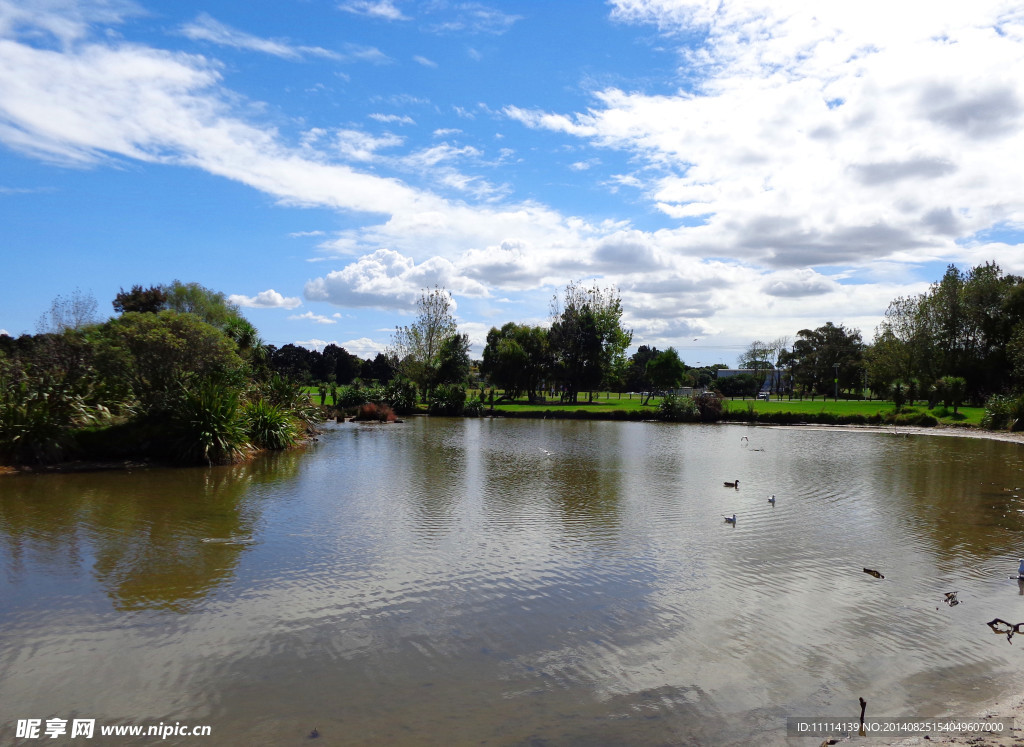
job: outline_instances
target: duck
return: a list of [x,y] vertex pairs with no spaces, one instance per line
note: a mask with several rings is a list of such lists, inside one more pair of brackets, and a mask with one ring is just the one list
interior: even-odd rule
[[725,518],[725,522],[728,523],[735,525],[736,523],[736,516],[734,513],[731,517],[727,516],[723,518]]
[[773,505],[775,504],[776,500],[774,493],[773,495],[772,495],[768,498],[768,502]]
[[868,574],[876,578],[883,579],[885,578],[883,574],[876,570],[865,568],[864,567],[863,571]]
[[737,488],[738,490],[739,483],[738,479],[733,482],[724,482],[724,486],[727,487]]
[[1024,577],[1024,558],[1019,559],[1018,577],[1021,578],[1019,577]]

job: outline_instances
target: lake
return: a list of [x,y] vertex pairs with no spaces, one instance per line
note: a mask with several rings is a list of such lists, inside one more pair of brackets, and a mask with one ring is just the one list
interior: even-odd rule
[[[1024,449],[1017,444],[974,439],[812,429],[587,421],[415,418],[393,425],[331,424],[312,448],[223,468],[10,476],[0,481],[0,742],[40,745],[41,740],[14,738],[17,719],[93,719],[99,725],[209,724],[213,738],[171,736],[163,744],[280,745],[305,743],[314,727],[322,744],[369,745],[493,744],[628,745],[810,744],[785,735],[787,716],[858,718],[863,696],[869,717],[971,715],[987,701],[1024,691],[1024,635],[1010,640],[985,626],[992,618],[1024,622],[1024,589],[1011,579],[1024,552]],[[97,738],[42,739],[45,744],[104,744]],[[153,744],[153,737],[116,737],[108,744]],[[944,603],[952,590],[961,604]]]

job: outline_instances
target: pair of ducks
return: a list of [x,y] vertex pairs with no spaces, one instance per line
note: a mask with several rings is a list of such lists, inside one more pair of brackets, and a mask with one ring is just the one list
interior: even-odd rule
[[[725,522],[735,525],[736,523],[736,513],[731,516],[725,516]],[[768,503],[775,505],[776,501],[774,493],[768,499]],[[725,483],[726,486],[738,486],[738,480],[734,483]]]

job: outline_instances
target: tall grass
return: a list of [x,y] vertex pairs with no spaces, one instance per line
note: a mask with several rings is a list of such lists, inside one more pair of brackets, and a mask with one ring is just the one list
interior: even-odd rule
[[241,417],[238,390],[216,379],[204,379],[189,389],[184,389],[171,405],[168,422],[172,455],[181,461],[190,463],[225,464],[237,461],[250,446],[247,438],[245,420]]
[[288,448],[296,443],[298,436],[296,425],[285,409],[262,398],[246,405],[242,410],[248,439],[254,446],[276,450]]

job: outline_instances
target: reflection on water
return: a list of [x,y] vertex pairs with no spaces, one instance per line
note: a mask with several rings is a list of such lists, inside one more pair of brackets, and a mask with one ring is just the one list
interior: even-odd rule
[[1024,547],[1024,459],[1014,443],[812,430],[596,422],[415,419],[399,426],[340,425],[311,449],[232,468],[9,477],[0,482],[0,698],[5,706],[0,738],[10,742],[16,718],[77,715],[109,723],[210,723],[218,745],[285,744],[304,739],[315,726],[325,744],[704,744],[785,743],[786,716],[857,718],[861,696],[876,716],[970,715],[972,705],[1024,684],[1018,650],[984,628],[989,621],[1023,619],[1024,588],[1010,578]]

